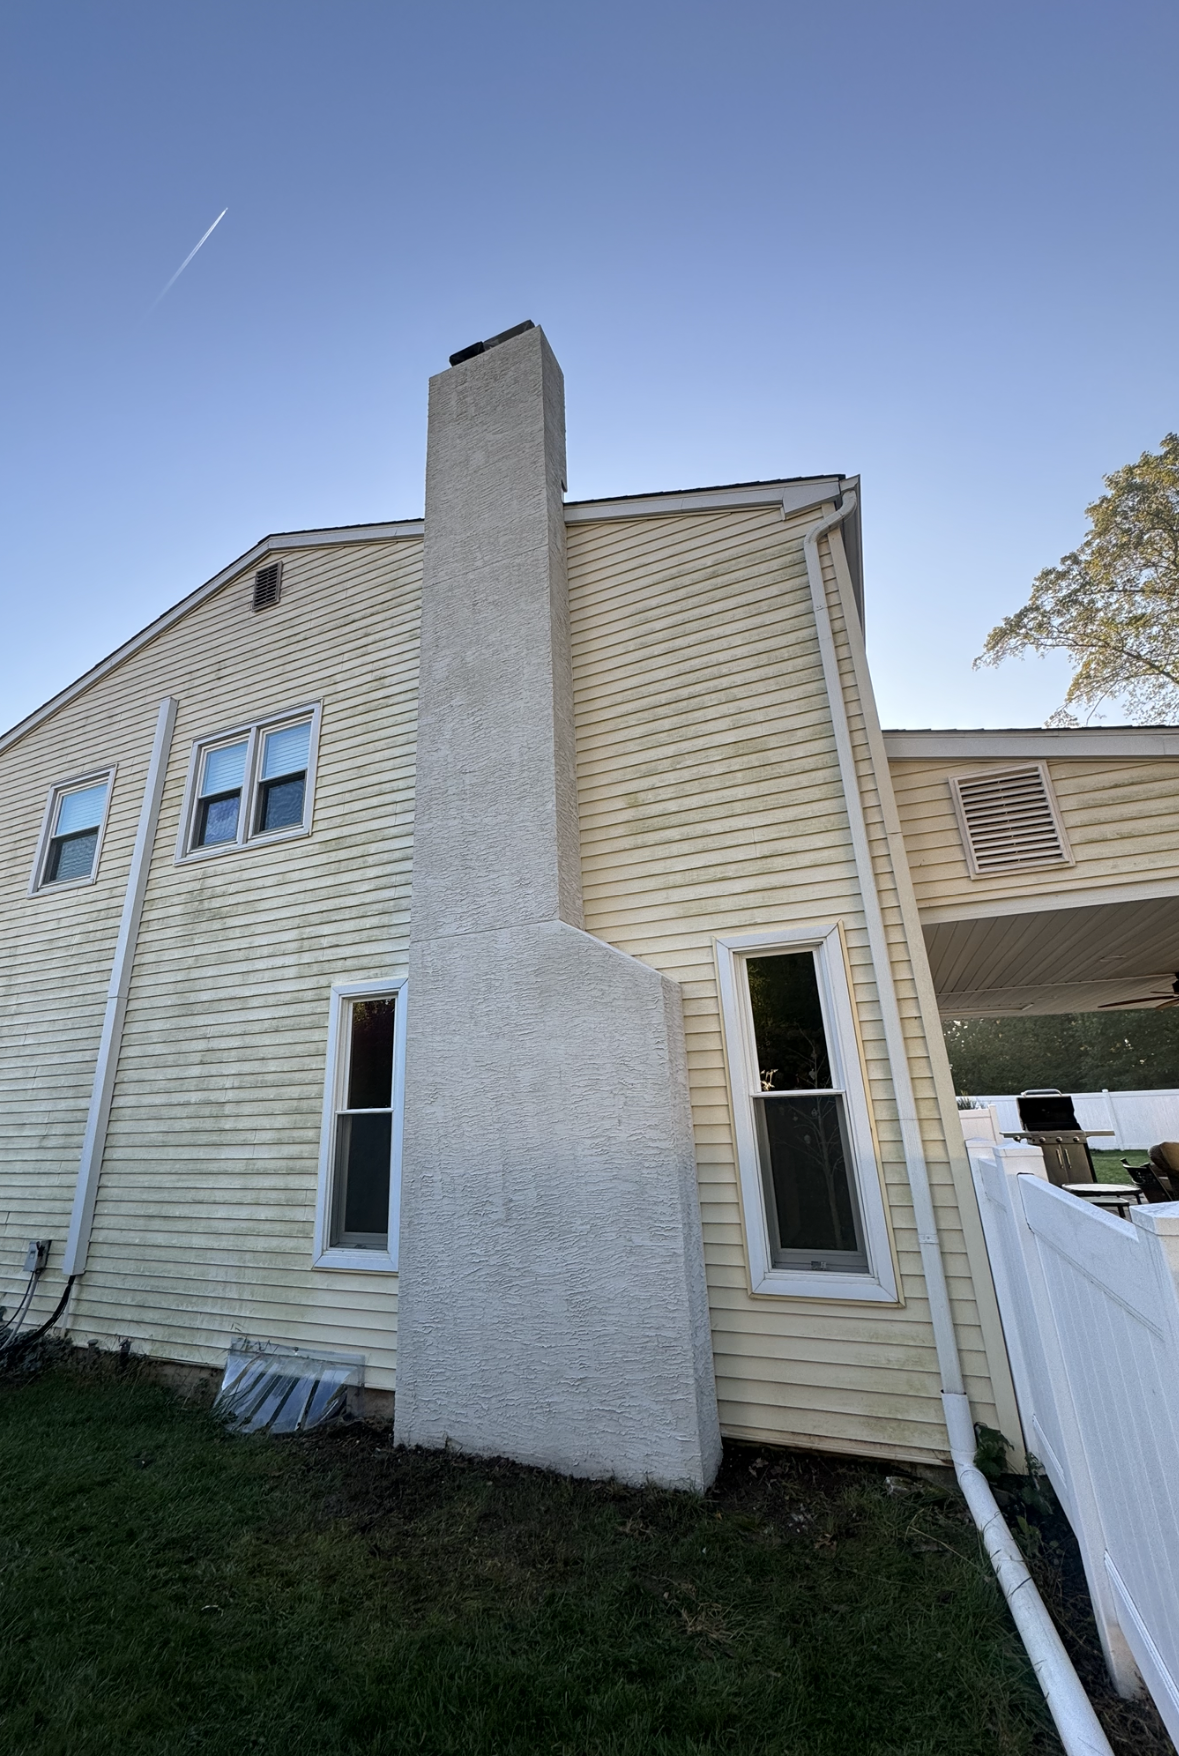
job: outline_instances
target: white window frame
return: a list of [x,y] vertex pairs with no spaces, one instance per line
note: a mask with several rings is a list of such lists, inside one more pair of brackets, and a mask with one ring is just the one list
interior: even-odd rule
[[[331,992],[313,1255],[313,1265],[317,1268],[388,1273],[397,1273],[404,1102],[406,1024],[406,981],[404,977],[333,985]],[[343,1105],[347,1057],[345,1026],[353,1000],[396,998],[394,1021],[389,1225],[387,1251],[331,1244],[336,1118]]]
[[[42,822],[28,888],[28,895],[60,893],[92,885],[98,877],[106,828],[109,816],[117,764],[107,764],[51,786]],[[44,875],[49,853],[53,826],[59,802],[64,795],[101,783],[106,782],[107,791],[90,874],[72,879],[46,883]]]
[[[897,1304],[897,1277],[847,971],[842,934],[838,923],[720,937],[714,940],[751,1287],[753,1294]],[[811,1270],[773,1265],[765,1187],[758,1144],[754,1094],[760,1090],[760,1076],[745,962],[750,956],[813,951],[834,1090],[842,1092],[856,1198],[867,1259],[867,1271]]]
[[[321,717],[321,703],[307,703],[244,722],[201,737],[193,742],[185,788],[175,859],[177,864],[195,862],[303,837],[311,834]],[[252,827],[256,813],[264,735],[291,722],[311,721],[302,822],[267,832],[254,831]],[[201,769],[205,752],[220,745],[241,741],[244,737],[247,743],[237,835],[234,840],[207,846],[193,846],[198,807]]]

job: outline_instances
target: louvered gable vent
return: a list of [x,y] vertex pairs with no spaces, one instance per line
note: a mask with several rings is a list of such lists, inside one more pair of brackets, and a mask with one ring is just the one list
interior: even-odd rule
[[270,607],[279,601],[281,589],[281,563],[275,562],[256,571],[254,582],[253,607],[255,611]]
[[1052,864],[1071,863],[1072,858],[1060,813],[1044,765],[1038,763],[950,778],[950,784],[972,878]]

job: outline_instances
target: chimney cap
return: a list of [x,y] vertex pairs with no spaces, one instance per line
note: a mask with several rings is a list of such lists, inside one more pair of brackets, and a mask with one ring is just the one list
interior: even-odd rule
[[470,345],[449,356],[449,364],[453,367],[479,355],[494,347],[534,328],[536,324],[531,320],[527,320],[515,326],[486,339]]

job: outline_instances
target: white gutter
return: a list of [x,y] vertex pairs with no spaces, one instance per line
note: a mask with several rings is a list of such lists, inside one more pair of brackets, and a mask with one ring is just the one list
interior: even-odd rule
[[71,1277],[84,1273],[113,1094],[132,969],[176,712],[178,703],[168,696],[160,704],[113,960],[97,1060],[63,1262],[61,1272]]
[[841,508],[810,526],[804,536],[805,559],[847,813],[897,1110],[941,1381],[943,1408],[956,1476],[994,1568],[1068,1756],[1112,1756],[1111,1748],[984,1475],[974,1466],[975,1436],[962,1370],[887,937],[877,887],[818,542],[855,510],[856,494],[846,492]]

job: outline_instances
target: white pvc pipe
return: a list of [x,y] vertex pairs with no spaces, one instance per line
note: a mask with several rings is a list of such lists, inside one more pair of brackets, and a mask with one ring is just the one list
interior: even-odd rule
[[1111,1748],[1005,1519],[984,1476],[974,1463],[975,1435],[967,1396],[942,1394],[956,1477],[984,1544],[1068,1756],[1112,1756]]
[[116,943],[64,1257],[61,1271],[70,1278],[84,1273],[120,1050],[131,973],[177,706],[176,700],[167,696],[160,704]]
[[1112,1756],[1112,1751],[986,1479],[975,1465],[975,1434],[962,1371],[906,1045],[860,789],[858,774],[818,544],[819,538],[840,524],[856,507],[856,495],[848,491],[840,508],[809,527],[804,536],[804,553],[857,874],[895,1098],[942,1386],[942,1399],[954,1470],[1042,1689],[1067,1756]]

